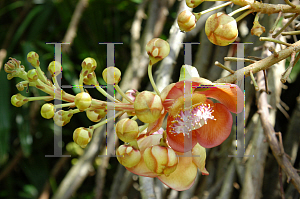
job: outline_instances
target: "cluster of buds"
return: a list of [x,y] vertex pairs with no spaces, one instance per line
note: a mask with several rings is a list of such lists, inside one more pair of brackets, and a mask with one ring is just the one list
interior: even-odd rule
[[[80,92],[74,96],[63,91],[58,84],[56,79],[63,69],[61,63],[54,61],[49,64],[48,69],[52,78],[51,82],[40,69],[39,55],[33,51],[28,54],[28,61],[36,68],[26,72],[19,60],[11,59],[5,66],[5,71],[9,73],[8,79],[18,76],[25,80],[16,85],[21,92],[26,85],[33,86],[45,92],[49,96],[37,97],[24,97],[20,93],[13,96],[11,101],[14,106],[20,107],[29,101],[38,100],[52,101],[56,96],[67,103],[59,104],[45,103],[41,108],[41,116],[47,119],[53,118],[56,125],[64,126],[69,123],[74,114],[84,112],[91,121],[97,123],[89,127],[79,127],[73,133],[73,141],[83,148],[87,147],[92,138],[94,129],[126,113],[128,117],[118,121],[115,128],[118,138],[125,143],[116,149],[117,160],[130,171],[142,176],[156,177],[169,187],[178,190],[185,190],[191,187],[196,177],[198,168],[204,175],[208,175],[205,166],[206,151],[204,147],[213,147],[222,143],[228,136],[231,130],[232,120],[230,112],[238,112],[242,109],[236,102],[236,97],[242,92],[234,85],[230,85],[230,89],[225,90],[215,87],[197,90],[197,86],[211,84],[210,81],[199,77],[197,70],[191,66],[184,65],[182,70],[192,71],[191,79],[186,82],[181,73],[179,82],[171,84],[161,91],[158,90],[152,76],[152,66],[169,55],[170,49],[169,43],[156,37],[147,43],[146,49],[149,56],[148,75],[155,92],[147,91],[138,92],[134,89],[123,92],[118,85],[121,79],[121,71],[113,66],[105,68],[102,74],[104,81],[111,86],[123,97],[119,100],[109,94],[99,85],[94,71],[97,65],[95,59],[87,58],[83,60],[79,81]],[[105,101],[93,99],[87,91],[83,88],[83,84],[92,85],[109,100]],[[231,17],[219,13],[211,18],[213,24],[215,19],[225,28],[229,26]],[[192,84],[191,97],[192,103],[190,107],[185,107],[184,86],[188,82]],[[102,121],[110,109],[118,111],[115,115]],[[208,29],[212,32],[225,31],[211,25]],[[167,115],[167,126],[165,130],[161,127]],[[214,103],[206,97],[215,98],[222,103]],[[185,138],[193,138],[187,146]],[[137,119],[146,124],[138,126]],[[219,45],[224,44],[217,39]],[[222,125],[222,131],[217,127]]]
[[[225,3],[215,7],[202,11],[198,13],[187,10],[182,11],[178,16],[177,20],[179,28],[182,32],[188,32],[192,30],[196,27],[197,22],[202,15],[207,13],[229,5],[233,3],[243,6],[245,6],[241,8],[236,10],[231,13],[227,14],[220,12],[213,14],[206,20],[205,27],[205,32],[210,42],[216,45],[222,46],[226,46],[230,44],[235,41],[238,36],[237,22],[252,12],[251,7],[244,1],[232,1]],[[265,31],[264,27],[259,24],[257,18],[251,31],[252,35],[260,36]],[[200,5],[204,0],[186,0],[187,7],[194,8]],[[232,16],[244,10],[248,10],[241,15],[235,19]]]

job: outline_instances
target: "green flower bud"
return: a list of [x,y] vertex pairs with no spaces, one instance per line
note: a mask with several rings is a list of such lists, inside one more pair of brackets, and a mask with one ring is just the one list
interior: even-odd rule
[[27,54],[27,59],[30,64],[34,67],[39,67],[40,65],[39,59],[39,55],[35,52],[32,51]]
[[118,84],[121,79],[121,72],[118,68],[111,66],[109,67],[108,67],[104,70],[103,71],[102,75],[105,82],[109,84]]
[[163,59],[168,56],[168,55],[170,51],[170,47],[168,43],[168,42],[159,38],[154,38],[148,42],[146,46],[146,50],[149,56],[150,62],[151,66],[152,65]]
[[125,118],[121,120],[116,124],[116,131],[118,138],[125,142],[131,142],[137,138],[139,133],[139,130],[137,122],[128,118]]
[[116,152],[117,158],[120,163],[121,164],[126,167],[129,168],[136,166],[140,161],[141,159],[141,154],[139,150],[134,149],[130,146],[124,145],[119,146],[119,147]]
[[11,101],[12,105],[17,106],[15,107],[20,107],[26,103],[28,102],[28,101],[27,97],[24,96],[19,93],[17,94],[16,94],[11,97]]
[[[20,83],[16,84],[16,89],[17,87],[18,91],[23,91],[24,90],[24,86],[23,82],[18,82]],[[9,75],[9,74],[8,73],[8,75]]]
[[33,82],[37,80],[38,79],[38,75],[36,71],[36,69],[32,69],[30,70],[29,70],[27,74],[28,80],[28,81]]
[[89,119],[94,122],[99,122],[100,120],[106,116],[107,111],[104,109],[97,109],[93,110],[86,110],[86,114]]
[[221,46],[225,46],[230,44],[235,41],[238,35],[237,23],[236,22],[234,18],[230,16],[220,12],[212,15],[207,19],[205,26],[205,32],[208,38],[213,44]]
[[80,92],[82,93],[78,93],[75,97],[75,100],[74,101],[77,108],[81,111],[83,111],[90,107],[92,100],[91,96],[86,92]]
[[79,145],[80,147],[85,148],[90,141],[91,141],[93,133],[93,130],[88,128],[80,127],[81,128],[77,128],[74,132],[73,135],[73,139],[75,143]]
[[138,118],[140,120],[145,123],[152,123],[154,122],[163,114],[164,110],[161,99],[159,96],[149,91],[144,91],[137,95],[137,96],[134,102],[134,108],[136,115]]
[[56,125],[59,126],[63,126],[70,122],[71,119],[73,115],[72,109],[71,111],[58,110],[60,111],[55,112],[53,119]]
[[99,85],[98,81],[97,81],[95,72],[91,72],[93,73],[90,73],[86,76],[83,78],[83,83],[87,85]]
[[52,76],[53,77],[54,77],[60,74],[63,69],[60,62],[54,61],[52,61],[48,66],[48,70]]
[[82,73],[83,77],[84,77],[90,73],[91,73],[96,69],[97,65],[97,63],[95,59],[88,57],[89,58],[85,58],[83,61],[81,67],[82,65]]
[[178,158],[175,153],[173,149],[166,147],[164,147],[157,145],[146,148],[143,154],[144,161],[146,165],[151,171],[156,173],[159,175],[163,174],[167,176],[169,175],[176,170],[178,162]]
[[49,119],[54,117],[54,105],[51,103],[47,103],[43,105],[41,109],[41,113],[42,117],[46,118],[44,119]]

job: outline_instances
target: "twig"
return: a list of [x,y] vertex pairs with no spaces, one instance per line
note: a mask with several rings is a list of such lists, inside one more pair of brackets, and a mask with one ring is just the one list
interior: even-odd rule
[[285,72],[282,74],[281,82],[284,83],[285,83],[290,74],[292,70],[294,65],[296,52],[294,50],[291,55],[291,60],[289,65]]
[[282,170],[280,166],[279,168],[279,176],[280,190],[282,199],[285,199],[284,191],[283,187],[282,176]]
[[281,18],[282,14],[282,12],[279,12],[277,17],[270,31],[268,32],[272,34],[274,31],[278,23],[280,18]]
[[264,77],[265,81],[265,91],[267,94],[271,94],[271,92],[269,90],[268,86],[268,82],[267,77],[266,70],[263,70]]
[[299,193],[300,191],[300,178],[296,171],[296,170],[292,165],[288,159],[285,154],[281,156],[280,153],[281,150],[275,135],[274,127],[270,124],[269,119],[269,113],[267,100],[267,96],[265,93],[261,93],[258,100],[258,108],[264,132],[265,135],[272,151],[274,156],[276,159],[279,165],[286,174],[289,178],[290,177],[291,181]]
[[230,57],[226,57],[225,56],[224,61],[242,61],[247,62],[254,63],[257,61],[254,60],[242,58]]
[[293,21],[296,17],[298,17],[299,14],[296,14],[290,19],[289,20],[278,32],[271,36],[274,38],[276,38],[284,29],[285,31],[285,28],[289,26]]
[[297,42],[293,44],[289,47],[278,52],[278,57],[276,57],[273,55],[267,57],[248,66],[243,68],[236,71],[235,74],[231,74],[225,77],[219,79],[214,82],[217,83],[233,83],[237,81],[238,79],[236,78],[240,75],[235,75],[241,73],[245,74],[246,77],[250,75],[250,71],[251,69],[253,73],[257,73],[258,71],[266,69],[284,59],[285,59],[290,56],[293,51],[298,52],[300,51],[300,41]]
[[[86,8],[88,5],[88,0],[80,0],[77,4],[75,10],[73,14],[68,28],[64,38],[63,41],[64,43],[68,43],[72,44],[73,41],[76,35],[77,30],[79,22],[83,12]],[[65,52],[69,52],[70,48],[71,45],[63,45],[62,47],[62,51]]]
[[223,69],[228,71],[232,74],[236,73],[232,70],[233,69],[228,68],[219,62],[217,61],[216,60],[215,65],[221,67]]

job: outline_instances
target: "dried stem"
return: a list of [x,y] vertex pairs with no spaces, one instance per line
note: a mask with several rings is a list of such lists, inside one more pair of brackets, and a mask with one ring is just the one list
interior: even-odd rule
[[284,32],[282,31],[286,29],[286,27],[287,27],[291,24],[296,17],[298,17],[299,14],[296,14],[290,19],[289,20],[278,32],[271,36],[274,38],[275,38],[282,32]]

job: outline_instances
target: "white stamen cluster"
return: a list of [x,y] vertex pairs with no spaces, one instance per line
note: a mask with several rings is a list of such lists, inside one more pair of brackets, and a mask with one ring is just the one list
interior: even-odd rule
[[184,136],[187,135],[189,136],[189,133],[193,130],[195,130],[201,127],[205,124],[207,124],[207,120],[210,119],[214,119],[214,116],[212,116],[213,109],[210,106],[210,104],[196,104],[198,105],[194,105],[192,109],[182,111],[182,110],[177,114],[169,127],[171,128],[170,132],[173,134],[174,133],[178,134],[183,133]]

